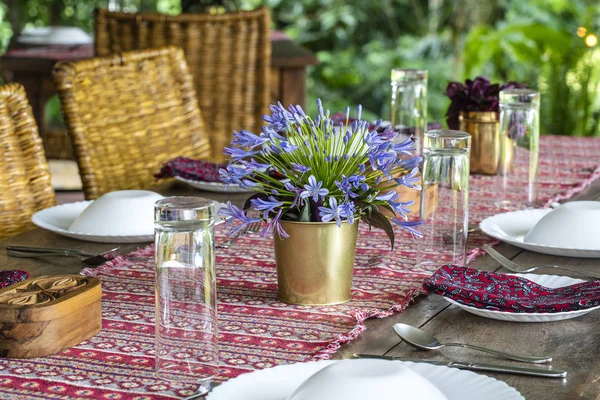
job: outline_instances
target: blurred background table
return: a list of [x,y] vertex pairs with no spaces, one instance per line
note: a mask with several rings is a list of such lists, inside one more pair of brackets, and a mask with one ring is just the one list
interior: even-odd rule
[[[55,93],[52,81],[52,69],[57,62],[63,60],[76,60],[94,57],[93,44],[74,46],[43,46],[16,48],[8,51],[0,57],[0,76],[7,82],[17,82],[22,84],[27,92],[34,116],[39,126],[39,133],[43,140],[47,159],[73,159],[70,141],[64,130],[53,130],[48,128],[45,117],[44,108],[47,102]],[[284,105],[293,104],[298,104],[305,108],[306,102],[306,70],[309,65],[314,65],[318,63],[317,58],[309,51],[295,43],[281,31],[271,31],[272,52],[271,67],[271,100],[275,103],[280,100]]]

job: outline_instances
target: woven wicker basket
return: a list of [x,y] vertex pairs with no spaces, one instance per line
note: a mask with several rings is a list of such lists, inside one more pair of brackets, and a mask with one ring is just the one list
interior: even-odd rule
[[102,56],[123,51],[150,48],[167,45],[176,45],[183,49],[194,80],[200,108],[204,116],[212,151],[211,161],[223,162],[223,147],[230,143],[233,130],[247,129],[259,132],[262,125],[262,115],[268,111],[270,99],[270,87],[269,83],[271,55],[270,28],[270,13],[266,7],[253,11],[232,12],[220,15],[196,14],[185,14],[174,16],[159,14],[137,14],[113,12],[98,8],[95,17],[95,49],[97,55]]
[[206,137],[191,78],[181,49],[172,46],[158,49],[127,52],[117,55],[73,62],[60,62],[54,68],[54,79],[68,130],[72,139],[86,198],[94,199],[105,193],[116,190],[143,189],[153,186],[156,182],[154,175],[166,161],[179,156],[195,158],[209,158],[210,148]]
[[24,89],[20,84],[9,84],[0,87],[0,235],[0,239],[21,233],[34,227],[30,220],[31,216],[34,212],[55,205],[54,191],[52,187],[48,165],[44,154],[43,145],[38,133],[38,129]]

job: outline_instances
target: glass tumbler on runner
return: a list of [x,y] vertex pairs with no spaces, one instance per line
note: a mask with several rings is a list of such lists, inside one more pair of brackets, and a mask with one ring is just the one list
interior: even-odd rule
[[[423,136],[427,126],[427,70],[407,69],[393,69],[391,73],[391,86],[392,90],[391,101],[391,120],[392,126],[406,136],[413,135],[416,147],[416,155],[422,155]],[[397,140],[404,140],[400,136]]]
[[497,186],[498,190],[496,206],[504,210],[514,210],[527,207],[537,207],[537,192],[539,145],[540,94],[536,91],[527,89],[506,89],[499,92],[499,103],[500,159],[497,174]]
[[424,237],[417,241],[419,250],[418,264],[424,267],[437,267],[450,263],[461,266],[466,265],[466,247],[468,232],[468,191],[471,136],[467,132],[448,130],[432,130],[424,134],[424,160],[422,176],[422,185],[423,193],[429,193],[421,197],[420,217],[424,222],[419,228]]
[[155,289],[156,325],[156,347],[155,370],[158,377],[170,381],[202,383],[218,375],[219,356],[218,351],[217,307],[214,244],[214,206],[212,201],[193,197],[172,197],[159,200],[155,204],[155,251],[156,273]]

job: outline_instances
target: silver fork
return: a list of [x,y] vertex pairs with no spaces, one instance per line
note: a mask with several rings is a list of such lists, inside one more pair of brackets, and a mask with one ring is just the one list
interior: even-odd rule
[[259,232],[261,227],[262,221],[258,221],[247,225],[243,228],[235,235],[226,242],[222,244],[216,246],[216,248],[222,248],[226,249],[234,245],[238,238],[245,234],[250,233],[254,233]]
[[574,269],[566,267],[555,265],[542,265],[530,267],[524,267],[519,265],[508,259],[492,248],[490,245],[486,244],[487,245],[483,245],[483,249],[494,259],[500,263],[504,267],[514,272],[525,273],[532,272],[538,269],[543,268],[551,268],[563,270],[598,279],[600,279],[600,274],[586,271],[581,271]]

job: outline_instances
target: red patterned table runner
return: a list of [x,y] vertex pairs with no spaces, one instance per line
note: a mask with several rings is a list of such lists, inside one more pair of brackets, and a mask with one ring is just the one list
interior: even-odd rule
[[[422,280],[433,272],[415,267],[416,243],[403,232],[398,232],[398,247],[390,252],[385,234],[377,229],[370,232],[362,225],[359,234],[352,301],[344,305],[321,307],[305,307],[288,305],[278,301],[276,294],[276,276],[271,240],[252,235],[241,237],[233,248],[217,251],[217,265],[222,380],[250,371],[295,362],[327,358],[343,344],[355,338],[365,329],[363,322],[366,318],[384,317],[403,310],[414,296],[421,293]],[[0,360],[0,398],[7,399],[171,399],[191,394],[196,388],[192,386],[178,386],[155,378],[153,374],[154,360],[154,275],[152,263],[134,263],[122,257],[105,265],[83,273],[99,277],[103,285],[103,330],[93,338],[56,356],[25,360]],[[600,140],[562,137],[544,137],[541,144],[540,196],[546,199],[568,198],[600,175]],[[476,175],[470,181],[470,214],[471,225],[496,212],[491,199],[496,177]],[[479,245],[493,241],[480,232],[469,236],[471,259],[480,253]],[[216,230],[216,243],[226,241],[225,231],[221,225]],[[138,255],[152,255],[152,247],[140,251]]]

